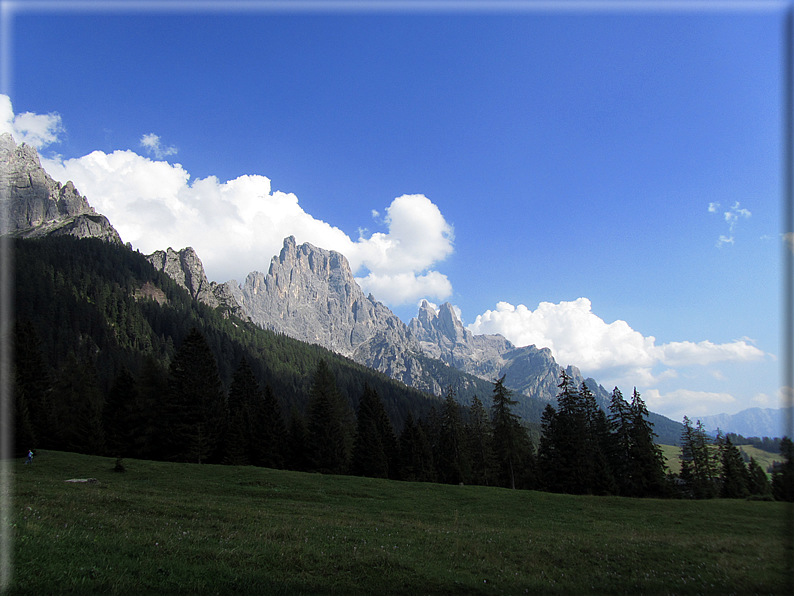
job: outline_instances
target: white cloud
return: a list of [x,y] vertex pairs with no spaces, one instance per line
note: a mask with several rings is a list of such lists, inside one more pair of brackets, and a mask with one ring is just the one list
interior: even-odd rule
[[[735,240],[733,235],[739,220],[743,218],[745,219],[750,218],[752,214],[749,210],[740,207],[740,203],[737,201],[729,209],[723,213],[724,220],[728,223],[728,227],[730,236],[720,235],[716,245],[719,249],[725,244],[734,244]],[[720,203],[713,202],[709,204],[708,211],[711,213],[717,213]]]
[[[293,235],[299,243],[308,242],[322,248],[339,251],[347,257],[354,272],[361,270],[360,285],[377,298],[392,305],[411,303],[424,296],[443,300],[451,294],[451,285],[446,276],[429,268],[452,253],[453,233],[437,206],[423,195],[407,195],[394,199],[386,211],[384,223],[389,229],[354,241],[341,230],[306,213],[294,194],[272,191],[270,180],[264,176],[247,175],[222,183],[214,176],[190,182],[190,175],[181,165],[153,160],[126,149],[107,154],[99,150],[80,158],[65,160],[41,158],[43,166],[57,181],[71,180],[95,209],[109,218],[123,239],[145,253],[170,247],[193,246],[203,261],[209,277],[217,281],[242,280],[251,270],[267,270],[271,257],[279,252],[286,236]],[[151,140],[150,144],[155,148],[160,141]]]
[[[543,301],[534,312],[523,305],[514,306],[505,302],[498,303],[495,311],[489,310],[478,316],[468,329],[477,334],[499,333],[518,346],[533,345],[549,348],[558,363],[564,366],[572,363],[587,374],[610,375],[609,385],[617,384],[646,386],[677,376],[676,368],[696,365],[707,366],[719,362],[738,362],[762,359],[764,353],[744,339],[724,344],[715,344],[709,341],[694,342],[684,341],[657,345],[654,336],[645,337],[620,319],[608,324],[592,312],[590,299],[580,298],[574,301],[555,304]],[[654,368],[667,367],[655,374]]]
[[61,118],[56,112],[45,115],[41,115],[28,112],[14,115],[11,100],[7,95],[0,95],[0,133],[10,133],[17,144],[26,143],[39,149],[59,141],[58,136],[63,130]]
[[152,133],[143,135],[140,142],[141,146],[147,149],[148,153],[153,154],[157,159],[161,159],[167,156],[176,154],[179,151],[174,147],[166,147],[162,145],[160,137],[155,134]]
[[658,389],[649,389],[642,395],[650,411],[659,413],[679,422],[686,416],[693,420],[706,415],[710,415],[718,411],[725,412],[732,409],[738,403],[735,397],[727,393],[696,391],[684,389],[679,389],[662,394]]

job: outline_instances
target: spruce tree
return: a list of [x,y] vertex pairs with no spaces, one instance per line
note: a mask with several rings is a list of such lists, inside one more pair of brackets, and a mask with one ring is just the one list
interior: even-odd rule
[[711,442],[706,433],[700,421],[693,427],[690,419],[685,416],[683,420],[684,427],[682,434],[681,471],[680,477],[684,482],[688,496],[697,499],[712,498],[716,497],[716,479],[714,462],[710,447]]
[[747,465],[748,471],[748,490],[751,495],[764,497],[772,494],[772,488],[768,476],[759,463],[752,457]]
[[431,448],[421,423],[415,423],[410,411],[399,439],[400,453],[400,479],[407,481],[434,482],[436,477]]
[[114,380],[109,391],[103,414],[107,450],[109,455],[117,457],[132,457],[132,444],[133,436],[130,431],[131,413],[138,398],[135,378],[127,368],[123,367]]
[[512,393],[504,384],[505,376],[494,381],[492,413],[493,427],[493,448],[496,465],[496,482],[501,486],[514,489],[519,486],[531,483],[531,479],[534,475],[534,461],[531,444],[524,428],[519,422],[520,417],[512,412],[512,407],[518,404],[517,400],[511,399]]
[[469,422],[465,425],[471,464],[471,483],[488,486],[492,483],[492,470],[495,465],[493,450],[493,429],[488,413],[480,399],[475,395],[472,399],[472,403],[469,409]]
[[218,448],[227,423],[227,409],[216,360],[201,332],[195,326],[190,331],[175,355],[169,370],[167,398],[164,411],[167,426],[165,446],[167,459],[179,462],[205,463],[222,460],[222,454]]
[[277,469],[285,466],[285,450],[287,439],[287,428],[283,418],[280,404],[269,384],[265,386],[264,395],[254,401],[251,412],[252,426],[252,459],[256,465]]
[[546,404],[541,417],[541,435],[538,448],[538,461],[539,483],[543,489],[552,492],[559,492],[562,486],[559,474],[559,453],[557,449],[557,412],[551,404]]
[[718,437],[718,444],[721,463],[720,484],[721,482],[720,497],[725,498],[746,498],[749,493],[748,485],[749,483],[749,474],[743,460],[739,449],[731,442],[730,438],[719,434]]
[[455,390],[450,386],[447,391],[441,415],[441,420],[437,466],[440,482],[450,484],[467,483],[470,467],[464,434],[463,424],[459,405],[455,399]]
[[632,442],[632,419],[630,406],[623,397],[618,387],[614,387],[612,394],[609,408],[610,414],[608,418],[612,437],[611,447],[607,455],[613,475],[617,483],[620,495],[629,496],[633,494],[633,485],[632,476],[633,468],[631,464]]
[[654,442],[653,424],[648,420],[649,413],[645,404],[636,388],[634,388],[631,405],[631,425],[630,429],[631,445],[630,452],[632,487],[632,494],[637,497],[662,496],[665,490],[665,473],[666,465],[662,451]]
[[287,426],[286,444],[284,455],[286,468],[290,470],[301,471],[306,471],[309,467],[308,434],[306,420],[303,414],[293,405],[291,411],[289,422]]
[[357,426],[352,455],[351,471],[353,475],[381,478],[389,478],[389,464],[384,439],[379,428],[379,421],[381,412],[385,413],[379,395],[366,384],[359,402],[357,417]]
[[338,389],[334,376],[324,359],[320,360],[310,392],[307,421],[309,457],[311,468],[322,473],[342,474],[347,472],[351,453],[354,417],[348,404]]

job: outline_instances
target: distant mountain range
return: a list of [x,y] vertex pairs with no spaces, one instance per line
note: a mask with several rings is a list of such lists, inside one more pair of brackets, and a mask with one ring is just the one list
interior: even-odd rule
[[[451,368],[471,379],[465,382],[487,403],[489,382],[503,375],[519,401],[518,413],[530,422],[538,423],[544,404],[556,402],[557,384],[562,369],[547,348],[517,347],[500,335],[475,335],[465,329],[449,303],[442,304],[437,311],[425,301],[407,326],[387,307],[361,290],[354,278],[348,262],[342,254],[305,243],[298,246],[293,237],[287,237],[280,254],[272,258],[267,274],[252,271],[241,286],[234,280],[219,284],[208,280],[199,257],[192,248],[160,250],[146,257],[150,263],[186,289],[193,298],[223,313],[308,343],[318,344],[417,389],[439,396],[446,390]],[[24,144],[17,146],[9,133],[0,136],[0,176],[9,196],[2,196],[8,217],[2,223],[3,233],[23,238],[66,234],[82,238],[95,237],[121,244],[121,239],[107,218],[95,212],[69,181],[64,186],[54,180],[42,169],[36,150]],[[651,419],[662,443],[678,442],[683,425],[653,413]],[[603,408],[608,404],[610,393],[593,379],[585,379],[574,365],[565,369],[578,385],[585,381]]]
[[706,416],[698,418],[709,433],[715,436],[718,430],[735,433],[747,437],[772,438],[786,436],[791,436],[791,429],[786,427],[786,409],[756,408],[749,408],[732,415],[722,414]]

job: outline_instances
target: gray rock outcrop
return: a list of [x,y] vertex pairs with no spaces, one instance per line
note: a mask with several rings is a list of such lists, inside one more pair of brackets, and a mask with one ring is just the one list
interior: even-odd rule
[[32,238],[50,235],[71,235],[79,238],[94,237],[108,241],[121,243],[121,238],[106,217],[96,212],[70,181],[63,185],[50,177],[42,167],[36,149],[24,143],[18,146],[8,132],[0,135],[0,234],[26,238]]
[[[505,375],[505,385],[519,394],[554,403],[557,395],[560,373],[563,368],[554,359],[550,350],[532,345],[518,348],[501,335],[475,335],[463,326],[450,303],[441,304],[437,313],[427,301],[423,301],[416,317],[411,320],[408,327],[428,356],[439,359],[455,368],[486,380],[491,381]],[[598,401],[603,404],[608,397],[605,390],[589,378],[588,385],[594,392]],[[578,386],[585,381],[579,369],[569,365],[565,370]]]
[[232,283],[228,284],[238,301],[254,323],[297,339],[320,345],[413,386],[418,364],[412,356],[420,352],[420,347],[404,323],[385,306],[371,295],[366,296],[355,280],[346,258],[338,252],[325,250],[306,243],[298,246],[294,237],[287,237],[279,256],[273,257],[267,274],[255,271],[249,274],[241,288]]
[[249,320],[248,316],[235,298],[232,288],[237,285],[234,281],[220,284],[208,280],[202,262],[193,248],[189,246],[177,252],[170,247],[164,251],[157,251],[145,257],[158,270],[163,271],[177,283],[188,291],[193,298],[213,308],[220,308],[224,315],[233,315],[244,320]]

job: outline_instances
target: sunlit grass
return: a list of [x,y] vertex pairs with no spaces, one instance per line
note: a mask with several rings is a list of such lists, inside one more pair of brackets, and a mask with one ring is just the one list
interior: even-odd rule
[[[478,594],[590,593],[595,594],[786,594],[781,537],[784,503],[719,500],[701,502],[582,497],[478,487],[447,486],[287,472],[248,467],[206,466],[125,460],[126,473],[115,473],[113,459],[43,451],[32,466],[17,465],[14,486],[15,577],[11,594]],[[96,477],[96,484],[64,483],[64,479]]]

